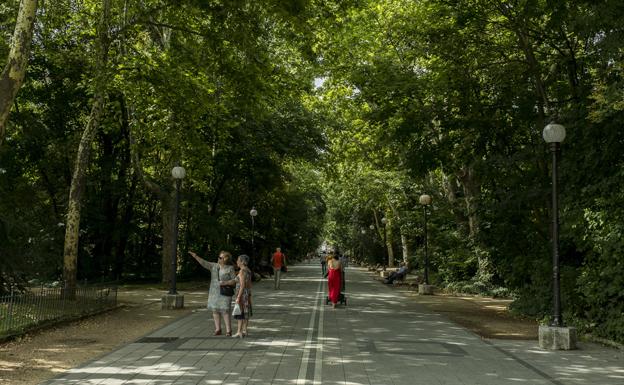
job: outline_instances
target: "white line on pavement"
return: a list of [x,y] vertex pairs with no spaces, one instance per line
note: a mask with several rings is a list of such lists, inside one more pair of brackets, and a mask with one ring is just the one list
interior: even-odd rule
[[319,285],[315,299],[314,306],[310,319],[303,355],[298,377],[296,384],[299,385],[304,385],[306,381],[307,372],[311,348],[312,348],[312,339],[314,332],[314,326],[317,313],[319,306],[319,297],[323,291],[322,288],[323,281],[319,280]]
[[316,343],[317,348],[316,355],[314,374],[314,378],[313,385],[322,384],[322,378],[323,350],[324,340],[323,336],[325,301],[325,286],[321,280],[321,287],[318,291],[322,294],[321,303],[319,314],[319,322]]

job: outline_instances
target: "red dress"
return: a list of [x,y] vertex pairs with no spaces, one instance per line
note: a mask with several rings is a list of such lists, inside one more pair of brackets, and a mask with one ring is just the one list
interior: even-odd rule
[[341,289],[341,269],[339,268],[336,269],[330,268],[328,270],[328,282],[329,298],[331,302],[335,304],[339,301]]

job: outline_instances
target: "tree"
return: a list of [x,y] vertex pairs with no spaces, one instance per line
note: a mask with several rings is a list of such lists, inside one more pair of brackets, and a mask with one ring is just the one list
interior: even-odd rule
[[30,52],[30,46],[32,38],[36,12],[37,8],[37,0],[21,0],[7,62],[0,77],[0,146],[2,145],[6,132],[7,123],[9,118],[9,114],[17,94],[24,80]]
[[69,196],[66,220],[66,227],[64,251],[64,261],[63,276],[66,288],[70,294],[74,292],[76,285],[78,253],[78,246],[80,234],[80,227],[81,207],[83,199],[85,176],[89,163],[93,139],[98,129],[105,107],[105,102],[107,94],[107,84],[109,80],[108,71],[108,63],[110,40],[109,32],[110,14],[110,0],[102,0],[99,21],[97,29],[96,51],[96,71],[95,76],[93,102],[86,126],[82,134],[75,161]]

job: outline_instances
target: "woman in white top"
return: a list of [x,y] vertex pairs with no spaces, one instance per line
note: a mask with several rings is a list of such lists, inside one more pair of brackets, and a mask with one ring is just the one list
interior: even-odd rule
[[193,252],[189,250],[189,254],[199,262],[201,266],[211,271],[211,280],[207,308],[213,310],[213,317],[215,325],[215,330],[214,335],[221,335],[221,319],[223,315],[226,328],[226,335],[231,337],[231,303],[232,297],[221,294],[220,286],[228,286],[226,281],[230,281],[234,279],[236,275],[233,267],[230,263],[231,258],[231,254],[225,251],[221,251],[218,259],[218,263],[210,262],[203,259]]

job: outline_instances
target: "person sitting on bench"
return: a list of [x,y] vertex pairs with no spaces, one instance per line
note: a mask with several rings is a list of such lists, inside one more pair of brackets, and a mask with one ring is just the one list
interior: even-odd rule
[[383,282],[386,284],[391,284],[396,280],[405,278],[408,272],[408,268],[406,264],[402,262],[402,265],[398,271],[395,271],[390,274]]

